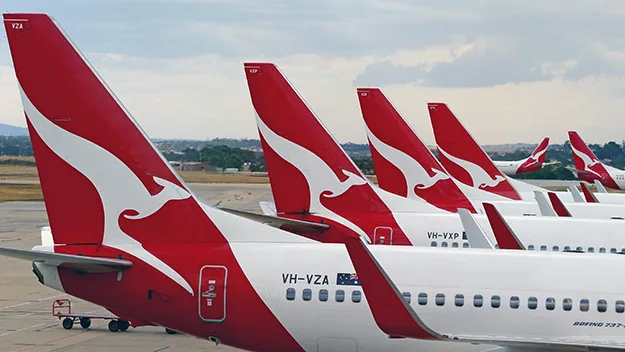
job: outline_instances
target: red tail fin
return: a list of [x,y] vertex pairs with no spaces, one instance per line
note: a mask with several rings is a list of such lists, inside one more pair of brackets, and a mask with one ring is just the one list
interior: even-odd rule
[[444,103],[428,103],[428,108],[441,162],[447,171],[456,179],[470,186],[477,188],[515,200],[521,200],[520,195],[493,163],[488,156]]
[[576,169],[582,171],[587,171],[587,166],[591,166],[594,164],[598,163],[598,159],[595,155],[581,138],[576,131],[569,131],[569,140],[571,145],[573,157]]
[[536,160],[540,163],[542,164],[545,160],[546,156],[546,152],[549,145],[549,137],[545,137],[540,143],[534,151],[532,152],[531,157]]
[[442,209],[455,212],[461,207],[476,212],[471,203],[448,175],[430,151],[414,132],[385,96],[379,88],[359,88],[357,91],[360,103],[362,114],[368,129],[369,143],[378,181],[381,188],[403,197],[412,198],[418,197]]
[[484,209],[500,249],[507,249],[520,250],[524,249],[522,245],[510,227],[493,204],[487,203],[483,203]]
[[[397,224],[390,210],[358,169],[274,64],[268,63],[245,63],[245,69],[252,102],[257,113],[257,122],[277,211],[284,214],[320,214],[364,235],[374,237],[375,229],[383,226],[392,232],[393,244],[411,244]],[[373,215],[377,220],[371,221]]]
[[600,181],[604,185],[611,188],[619,189],[619,187],[604,166],[581,138],[575,131],[569,131],[569,139],[571,146],[575,167],[578,172],[578,178],[585,181],[592,183],[596,180]]
[[[217,230],[214,237],[207,236],[213,226],[196,201],[126,110],[55,22],[48,15],[32,14],[4,14],[4,21],[37,165],[49,220],[56,244],[102,243],[113,247],[139,243],[171,242],[174,238],[178,242],[225,241]],[[171,221],[177,218],[195,221]]]

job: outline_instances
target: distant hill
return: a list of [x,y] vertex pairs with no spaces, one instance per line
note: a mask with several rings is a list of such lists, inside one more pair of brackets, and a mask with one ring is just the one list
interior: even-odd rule
[[0,123],[0,136],[28,136],[28,128],[16,126],[5,124]]

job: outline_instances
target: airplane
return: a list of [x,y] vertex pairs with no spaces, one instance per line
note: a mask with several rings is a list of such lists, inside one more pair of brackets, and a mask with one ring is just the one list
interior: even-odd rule
[[572,171],[577,174],[577,178],[591,183],[598,182],[606,187],[619,190],[625,190],[625,171],[612,167],[601,162],[581,138],[576,131],[568,131],[569,139],[572,151],[575,167]]
[[[428,108],[441,163],[449,174],[457,180],[469,186],[514,200],[533,200],[534,191],[548,192],[548,190],[517,180],[508,177],[501,172],[457,118],[445,103],[428,103]],[[597,197],[600,202],[606,204],[625,204],[625,199],[622,195],[611,193],[597,193]],[[565,192],[556,192],[563,202],[568,203],[577,201],[573,194]]]
[[[484,213],[482,202],[486,201],[495,204],[504,215],[545,215],[533,199],[544,196],[544,192],[534,191],[530,202],[529,193],[523,194],[523,200],[511,200],[503,196],[470,186],[451,177],[447,171],[379,88],[358,88],[357,93],[366,130],[379,188],[405,198],[425,201],[441,209],[454,212],[461,208],[468,209],[475,213]],[[580,218],[611,219],[617,217],[625,217],[625,206],[619,205],[604,204],[600,207],[590,206],[585,203],[570,203],[569,211],[573,217]]]
[[[375,246],[370,251],[385,267],[391,282],[401,282],[406,288],[403,298],[413,292],[420,313],[428,311],[427,323],[438,329],[489,334],[497,333],[496,345],[483,341],[473,344],[393,338],[378,328],[376,308],[373,314],[369,305],[378,303],[374,292],[364,294],[358,275],[366,277],[367,271],[356,271],[344,244],[324,244],[221,211],[200,202],[169,165],[137,123],[56,22],[46,14],[4,13],[4,22],[51,228],[42,238],[42,244],[30,250],[0,247],[0,254],[33,262],[33,271],[43,285],[104,307],[136,326],[151,324],[162,326],[216,343],[253,351],[456,351],[513,351],[518,342],[501,338],[515,332],[517,337],[533,336],[521,342],[537,351],[551,350],[556,335],[560,346],[587,348],[605,346],[606,334],[610,334],[610,347],[622,347],[622,329],[604,329],[572,339],[595,326],[573,323],[600,320],[618,321],[623,311],[625,293],[617,280],[606,280],[597,272],[616,277],[625,260],[622,256],[581,257],[572,255],[471,249],[464,251],[398,246]],[[482,295],[480,307],[490,295],[528,300],[530,306],[520,305],[510,310],[471,309],[456,309],[441,295],[460,294]],[[570,297],[581,303],[574,311],[564,312],[534,307],[534,303],[552,297]],[[589,301],[598,302],[589,312]]]
[[545,137],[539,144],[531,154],[530,156],[524,159],[515,161],[511,161],[493,160],[493,162],[498,169],[506,175],[511,176],[532,172],[539,170],[545,166],[556,164],[556,162],[549,162],[545,163],[546,154],[549,143],[549,137]]
[[[391,258],[382,251],[389,247],[368,247],[361,238],[347,237],[345,244],[378,327],[390,337],[477,344],[486,342],[508,347],[512,350],[615,350],[625,348],[625,341],[619,316],[625,309],[625,303],[617,293],[618,285],[610,284],[601,279],[585,282],[593,269],[598,269],[592,261],[600,257],[595,255],[564,253],[547,255],[525,251],[503,250],[479,250],[459,251],[464,255],[480,252],[503,256],[512,253],[530,253],[535,256],[528,267],[518,267],[505,273],[482,264],[485,257],[482,253],[460,270],[454,265],[461,263],[450,256],[451,265],[437,271],[436,276],[418,269],[413,272],[403,271],[397,267],[397,258]],[[427,254],[420,253],[413,268],[423,268],[432,264]],[[556,277],[558,283],[551,288],[536,286],[537,281]],[[589,291],[592,284],[600,284],[605,293],[592,295]],[[455,284],[447,284],[450,276],[457,280]],[[580,266],[579,272],[566,265]],[[584,260],[592,267],[582,268]],[[604,256],[622,259],[617,256]]]
[[[294,230],[289,226],[282,228],[311,239],[323,242],[341,243],[347,229],[359,234],[373,244],[382,245],[403,245],[463,248],[475,245],[465,239],[464,228],[458,215],[430,205],[422,201],[401,197],[376,187],[366,179],[277,67],[270,63],[248,63],[245,67],[250,95],[256,114],[256,119],[274,199],[277,218],[254,213],[248,217],[261,222],[270,222],[288,219],[304,224],[308,223],[328,226],[320,231]],[[506,219],[525,242],[541,246],[547,236],[550,251],[573,245],[608,249],[625,247],[625,237],[617,235],[625,230],[625,222],[609,219],[595,219],[525,216],[506,216]],[[494,237],[486,215],[476,214],[475,218],[494,241]],[[584,242],[579,244],[570,240],[584,237]],[[247,217],[243,211],[231,211],[238,215]],[[496,206],[514,204],[513,202],[500,202]],[[589,233],[602,233],[597,236],[588,236]]]

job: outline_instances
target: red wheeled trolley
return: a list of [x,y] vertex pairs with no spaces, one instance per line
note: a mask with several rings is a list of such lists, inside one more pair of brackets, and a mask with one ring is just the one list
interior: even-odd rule
[[92,319],[97,319],[110,320],[108,327],[111,332],[126,331],[130,326],[130,322],[120,319],[119,317],[112,315],[98,315],[74,313],[72,311],[70,299],[58,299],[53,302],[52,309],[52,315],[62,320],[62,325],[65,329],[69,330],[78,322],[82,328],[86,329],[90,327]]

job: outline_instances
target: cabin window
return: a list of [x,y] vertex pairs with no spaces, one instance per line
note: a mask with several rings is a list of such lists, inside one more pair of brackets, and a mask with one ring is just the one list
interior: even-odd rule
[[570,246],[565,246],[563,250],[566,251],[570,251]]
[[588,299],[581,299],[580,302],[580,311],[585,312],[587,312],[588,311],[590,306],[589,301]]
[[510,308],[515,309],[519,308],[520,304],[520,300],[518,296],[512,296],[510,299]]
[[625,248],[621,248],[621,253],[625,253]]
[[615,310],[617,313],[621,313],[625,312],[625,301],[619,300],[618,299],[615,303]]
[[588,247],[588,253],[594,253],[594,247]]
[[345,292],[342,290],[337,290],[335,294],[335,300],[338,302],[344,302],[345,296]]
[[600,247],[599,252],[600,253],[606,253],[606,248],[604,247]]
[[470,243],[466,242],[465,241],[462,245],[462,248],[468,248],[470,247]]
[[611,248],[610,251],[610,253],[617,253],[617,249],[615,248]]
[[438,293],[435,298],[435,302],[437,306],[443,306],[445,303],[445,295],[442,293]]
[[547,246],[545,245],[541,245],[540,247],[540,251],[545,251],[547,250]]
[[460,307],[462,307],[464,304],[464,295],[462,294],[456,294],[455,297],[455,306]]
[[411,304],[411,293],[409,292],[403,292],[402,295],[408,304]]
[[357,303],[361,302],[362,296],[362,295],[361,291],[357,290],[353,290],[355,291],[352,291],[352,302]]
[[496,295],[493,295],[491,298],[491,307],[494,308],[499,308],[501,304],[501,300],[500,296]]
[[446,242],[442,242],[441,245],[441,247],[448,247],[448,243]]
[[579,246],[576,248],[576,251],[582,252],[583,251],[583,247]]
[[564,298],[563,301],[563,310],[567,311],[571,311],[573,306],[572,299],[568,298]]
[[482,307],[483,305],[483,296],[481,295],[475,295],[474,298],[474,303],[473,301],[474,307]]
[[293,288],[288,288],[286,291],[286,299],[289,300],[294,300],[296,297],[296,290]]
[[329,296],[328,290],[326,289],[321,289],[319,292],[319,300],[324,302],[328,300]]
[[598,312],[602,312],[602,313],[607,311],[607,301],[603,299],[599,299],[601,300],[598,300],[597,305]]
[[310,289],[304,289],[302,295],[303,300],[306,301],[310,301],[312,297],[312,290]]
[[418,304],[421,305],[426,305],[428,297],[426,293],[422,292],[418,294]]
[[546,309],[549,310],[554,310],[555,308],[556,303],[555,302],[555,298],[551,297],[548,297],[546,300]]
[[431,243],[431,247],[437,247],[437,242],[436,241],[432,241]]
[[538,305],[538,301],[536,297],[529,297],[528,300],[528,308],[534,310],[536,309]]
[[553,245],[552,251],[559,251],[559,246],[555,245],[554,247]]
[[529,245],[527,248],[527,250],[534,250],[535,246],[534,248],[534,245]]
[[453,242],[452,245],[453,248],[458,248],[459,246],[460,245],[456,242]]

